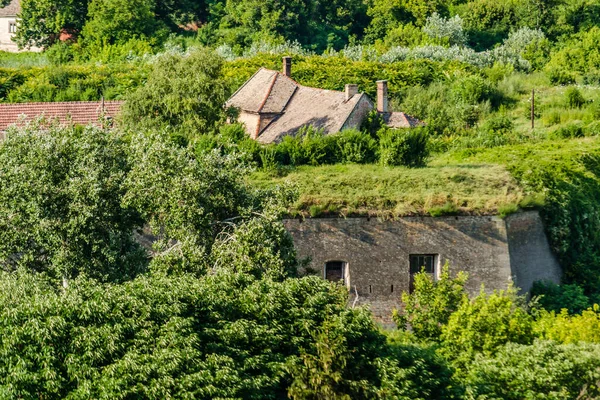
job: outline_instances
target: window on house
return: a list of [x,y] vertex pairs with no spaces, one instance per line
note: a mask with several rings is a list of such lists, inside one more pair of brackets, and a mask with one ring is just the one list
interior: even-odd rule
[[436,272],[437,255],[433,254],[416,254],[414,255],[410,255],[409,259],[410,263],[410,291],[412,292],[414,289],[414,275],[419,273],[423,271],[426,273],[433,275],[434,279],[436,278]]
[[341,280],[346,284],[346,263],[342,261],[330,261],[325,264],[324,276],[326,280],[331,281],[337,282]]
[[17,31],[17,26],[16,22],[10,22],[9,25],[9,33],[16,33]]

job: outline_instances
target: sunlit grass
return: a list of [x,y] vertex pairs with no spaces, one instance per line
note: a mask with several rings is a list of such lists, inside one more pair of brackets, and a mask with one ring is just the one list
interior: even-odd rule
[[45,66],[49,65],[49,61],[44,53],[32,52],[27,52],[15,53],[0,51],[0,68],[24,68]]
[[250,182],[260,187],[270,187],[286,183],[297,186],[300,192],[300,198],[291,211],[315,216],[324,215],[378,215],[386,217],[394,217],[410,215],[485,214],[496,214],[500,208],[510,204],[518,204],[524,197],[524,193],[507,171],[502,166],[479,164],[446,166],[438,165],[415,169],[400,167],[385,167],[377,165],[349,165],[307,166],[296,168],[284,177],[279,177],[267,172],[258,172],[252,175]]

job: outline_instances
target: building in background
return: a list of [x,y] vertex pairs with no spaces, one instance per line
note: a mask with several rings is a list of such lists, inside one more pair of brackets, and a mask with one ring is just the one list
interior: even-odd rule
[[367,95],[359,92],[357,84],[346,84],[344,92],[303,86],[291,79],[292,57],[284,57],[282,72],[261,68],[241,87],[232,96],[225,105],[239,110],[238,122],[243,123],[250,137],[262,143],[278,143],[286,136],[295,136],[302,127],[309,126],[322,130],[324,134],[331,134],[347,129],[359,128],[367,115],[376,108],[386,124],[392,128],[412,128],[423,124],[422,122],[401,112],[390,112],[388,108],[388,93],[387,80],[377,81],[377,102],[376,106]]
[[[13,39],[14,36],[18,28],[18,21],[17,17],[20,12],[20,0],[12,0],[6,7],[0,8],[0,51],[15,52],[21,51]],[[31,51],[40,51],[43,49],[36,47],[32,47],[24,50]]]

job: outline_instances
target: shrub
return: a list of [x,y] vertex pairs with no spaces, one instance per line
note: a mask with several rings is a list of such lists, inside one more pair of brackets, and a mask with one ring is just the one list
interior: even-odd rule
[[391,166],[396,166],[401,165],[411,167],[420,167],[424,166],[429,155],[428,143],[429,139],[429,134],[425,128],[413,128],[411,129],[400,130],[382,129],[379,133],[380,141],[379,156],[379,160],[382,165]]
[[377,133],[383,126],[384,128],[385,123],[380,113],[373,109],[362,122],[360,129],[361,131],[365,132],[377,140]]
[[576,80],[575,78],[575,74],[572,72],[564,70],[563,68],[554,67],[548,69],[547,72],[548,77],[551,83],[555,85],[567,85],[574,84]]
[[485,79],[479,76],[472,75],[458,80],[452,85],[452,91],[456,99],[467,104],[475,104],[485,100],[489,100],[493,92],[493,89]]
[[300,142],[305,163],[311,165],[318,165],[335,163],[336,145],[336,138],[332,135],[325,135],[322,130],[319,130],[311,126],[305,126],[298,132],[297,137]]
[[395,311],[393,318],[399,329],[404,330],[411,329],[416,338],[439,341],[443,327],[448,321],[452,313],[456,311],[466,296],[464,286],[467,280],[467,275],[461,271],[454,279],[450,277],[447,263],[442,270],[439,279],[434,279],[429,273],[421,272],[414,276],[414,288],[411,294],[404,292],[402,296],[403,308],[401,312]]
[[61,65],[66,64],[74,60],[75,56],[75,53],[72,45],[64,42],[59,42],[48,48],[45,52],[49,62],[53,65]]
[[567,344],[572,343],[587,342],[600,343],[600,308],[596,303],[594,306],[585,310],[579,315],[569,315],[568,310],[564,307],[560,313],[543,311],[539,315],[535,324],[535,330],[538,336],[547,340],[551,340]]
[[471,365],[466,384],[472,398],[483,399],[502,399],[511,400],[534,399],[594,399],[600,396],[598,384],[600,380],[600,346],[591,344],[569,345],[560,345],[552,342],[536,340],[532,345],[525,345],[510,343],[503,347],[493,356],[478,356]]
[[533,286],[530,293],[532,297],[537,297],[538,304],[546,310],[551,311],[559,312],[564,308],[571,314],[580,312],[590,307],[590,300],[584,293],[583,287],[573,284],[558,285],[552,282],[536,281]]
[[555,138],[562,139],[579,138],[584,136],[584,132],[583,128],[581,124],[575,123],[570,123],[557,129],[551,133],[550,137]]
[[336,162],[347,163],[370,163],[375,161],[376,155],[376,149],[377,143],[372,137],[357,130],[346,130],[336,134],[338,152],[336,158]]
[[566,89],[565,95],[565,101],[567,106],[571,108],[580,108],[587,102],[580,90],[575,87],[571,86]]
[[483,132],[491,133],[499,135],[504,135],[508,134],[513,131],[514,125],[512,119],[506,114],[502,112],[498,114],[487,119],[482,127]]
[[498,291],[488,295],[482,291],[477,297],[472,300],[465,299],[456,312],[451,315],[441,335],[442,345],[440,351],[460,368],[465,368],[479,352],[489,357],[500,347],[509,342],[524,344],[530,344],[533,340],[533,320],[522,305],[523,299],[518,297],[515,289],[511,288],[506,291]]

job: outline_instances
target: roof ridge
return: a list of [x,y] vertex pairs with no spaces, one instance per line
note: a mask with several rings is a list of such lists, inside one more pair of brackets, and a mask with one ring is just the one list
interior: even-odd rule
[[[102,100],[98,100],[96,101],[74,101],[52,102],[31,102],[9,103],[0,103],[0,107],[9,107],[32,106],[41,106],[56,105],[60,105],[73,104],[71,105],[80,104],[87,105],[98,104],[102,104]],[[121,104],[125,102],[124,100],[105,100],[103,104]]]
[[278,74],[275,74],[268,88],[265,96],[259,107],[257,112],[259,113],[261,112],[270,96],[272,91],[275,84],[278,79]]
[[[360,102],[363,97],[366,97],[369,101],[371,100],[367,97],[365,93],[360,93],[356,102],[343,121],[340,127],[339,131],[343,130],[342,129],[346,124],[346,123],[352,115],[353,113],[356,109]],[[353,96],[348,100],[345,102],[350,102],[354,96]]]
[[263,67],[260,67],[251,77],[244,82],[244,84],[239,87],[229,98],[226,103],[237,95],[243,88],[247,86],[248,83],[252,81],[252,80],[261,70],[265,70],[269,71],[269,70]]
[[[277,74],[290,80],[300,87],[310,89],[323,91],[330,92],[344,93],[344,91],[342,90],[327,89],[309,86],[303,85],[297,82],[297,81],[290,77],[285,75],[279,71],[270,69],[263,67],[260,68]],[[364,92],[360,92],[360,94],[365,94]]]

